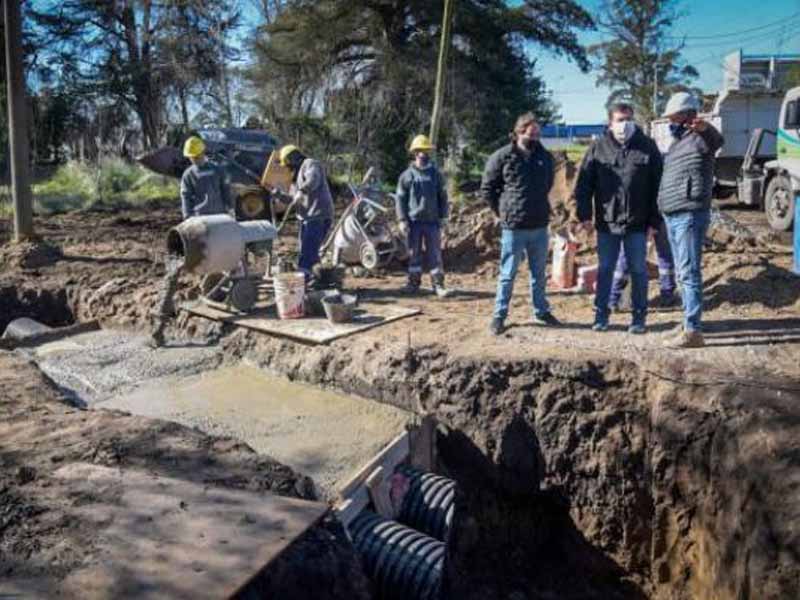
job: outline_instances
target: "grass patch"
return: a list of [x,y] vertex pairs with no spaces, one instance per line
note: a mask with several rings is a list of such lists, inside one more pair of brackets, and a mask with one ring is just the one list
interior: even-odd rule
[[172,179],[153,174],[138,165],[115,158],[107,158],[96,164],[71,161],[59,167],[52,177],[43,182],[33,186],[34,206],[37,212],[47,214],[99,207],[125,207],[146,205],[164,202],[177,202],[179,195],[178,182]]

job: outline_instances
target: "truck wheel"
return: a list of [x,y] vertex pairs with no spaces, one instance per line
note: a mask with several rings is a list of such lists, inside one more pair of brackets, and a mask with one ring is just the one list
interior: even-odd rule
[[794,199],[791,184],[788,178],[782,175],[778,175],[771,180],[767,188],[765,196],[765,212],[770,226],[777,231],[791,231],[794,213]]
[[269,219],[269,212],[268,203],[263,195],[255,193],[247,193],[237,199],[237,220],[243,221]]

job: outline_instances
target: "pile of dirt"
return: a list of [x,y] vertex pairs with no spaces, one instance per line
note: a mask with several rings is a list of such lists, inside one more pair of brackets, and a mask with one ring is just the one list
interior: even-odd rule
[[61,250],[58,246],[39,240],[7,244],[0,247],[0,269],[18,269],[29,270],[38,269],[55,264],[63,255]]

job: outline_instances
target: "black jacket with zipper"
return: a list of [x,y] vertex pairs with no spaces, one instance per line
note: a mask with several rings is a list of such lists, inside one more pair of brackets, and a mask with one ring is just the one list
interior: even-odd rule
[[637,128],[627,143],[620,144],[609,131],[594,142],[584,157],[578,176],[575,191],[578,219],[583,222],[591,220],[594,212],[595,227],[599,231],[620,235],[630,232],[644,232],[649,227],[658,228],[661,220],[657,203],[658,193],[662,172],[662,157],[654,141]]
[[496,215],[500,217],[502,227],[506,229],[536,229],[549,225],[550,207],[548,196],[554,180],[554,162],[552,156],[538,141],[528,154],[520,150],[515,143],[508,144],[491,155],[486,164],[481,184],[481,195]]

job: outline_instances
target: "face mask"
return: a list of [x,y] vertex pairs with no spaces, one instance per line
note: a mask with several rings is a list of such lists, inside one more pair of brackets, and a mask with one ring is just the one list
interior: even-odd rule
[[629,140],[632,136],[635,130],[635,125],[633,121],[619,121],[611,123],[610,127],[612,134],[617,141],[622,144]]
[[423,167],[428,165],[430,161],[430,159],[428,155],[424,154],[419,154],[416,158],[419,165],[423,166]]
[[674,138],[679,139],[683,136],[687,129],[685,123],[670,123],[669,125],[670,133]]

